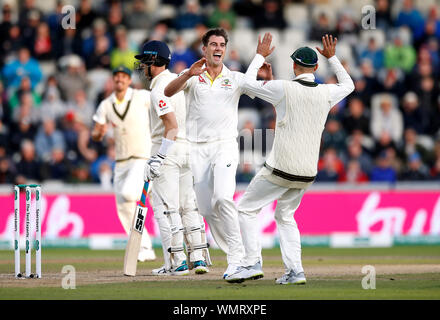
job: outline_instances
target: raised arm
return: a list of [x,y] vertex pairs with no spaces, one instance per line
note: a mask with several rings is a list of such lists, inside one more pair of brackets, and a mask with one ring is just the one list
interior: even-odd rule
[[193,65],[188,70],[172,81],[168,84],[164,91],[165,96],[170,97],[177,93],[185,88],[187,81],[193,76],[202,74],[206,69],[206,66],[204,69],[203,66],[207,59],[203,58],[193,63]]
[[333,38],[330,34],[330,37],[327,33],[326,35],[322,37],[323,49],[316,48],[323,56],[327,58],[329,63],[332,70],[335,74],[337,78],[338,82],[337,84],[329,84],[330,88],[330,100],[332,106],[335,105],[351,93],[354,89],[354,84],[350,76],[342,65],[339,60],[335,55],[337,40],[337,38]]

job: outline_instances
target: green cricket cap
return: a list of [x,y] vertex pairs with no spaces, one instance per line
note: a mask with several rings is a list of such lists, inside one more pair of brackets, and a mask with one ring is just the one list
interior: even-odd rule
[[114,75],[119,72],[121,72],[125,73],[131,77],[132,72],[131,71],[131,70],[126,67],[122,65],[120,66],[119,66],[113,69],[113,75]]
[[306,67],[315,67],[318,62],[318,57],[315,51],[312,49],[308,47],[302,47],[298,49],[291,55],[292,60],[299,65]]

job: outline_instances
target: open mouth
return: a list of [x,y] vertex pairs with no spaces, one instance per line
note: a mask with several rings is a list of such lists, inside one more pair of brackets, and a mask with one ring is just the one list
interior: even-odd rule
[[213,56],[215,60],[220,60],[222,56],[222,54],[220,53],[214,53]]

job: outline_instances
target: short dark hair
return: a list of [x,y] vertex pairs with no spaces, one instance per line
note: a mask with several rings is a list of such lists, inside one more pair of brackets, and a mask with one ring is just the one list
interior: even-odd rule
[[202,42],[205,47],[208,45],[209,39],[212,36],[220,36],[224,38],[225,39],[225,43],[227,46],[228,40],[228,36],[225,30],[221,28],[215,28],[217,29],[212,29],[206,32],[203,37],[202,40]]

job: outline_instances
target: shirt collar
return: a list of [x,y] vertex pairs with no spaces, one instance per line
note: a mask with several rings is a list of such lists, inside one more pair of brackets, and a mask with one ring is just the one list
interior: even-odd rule
[[305,73],[301,74],[295,77],[293,80],[302,80],[306,81],[313,82],[315,81],[315,77],[313,73]]
[[[123,102],[129,100],[133,93],[133,89],[130,87],[128,87],[126,92],[122,101],[119,102]],[[112,102],[114,103],[118,103],[118,98],[117,100],[115,92],[113,92],[111,98]]]
[[150,90],[153,89],[157,82],[159,78],[165,75],[169,75],[171,72],[170,73],[169,69],[166,69],[163,71],[155,77],[152,80],[150,86]]

